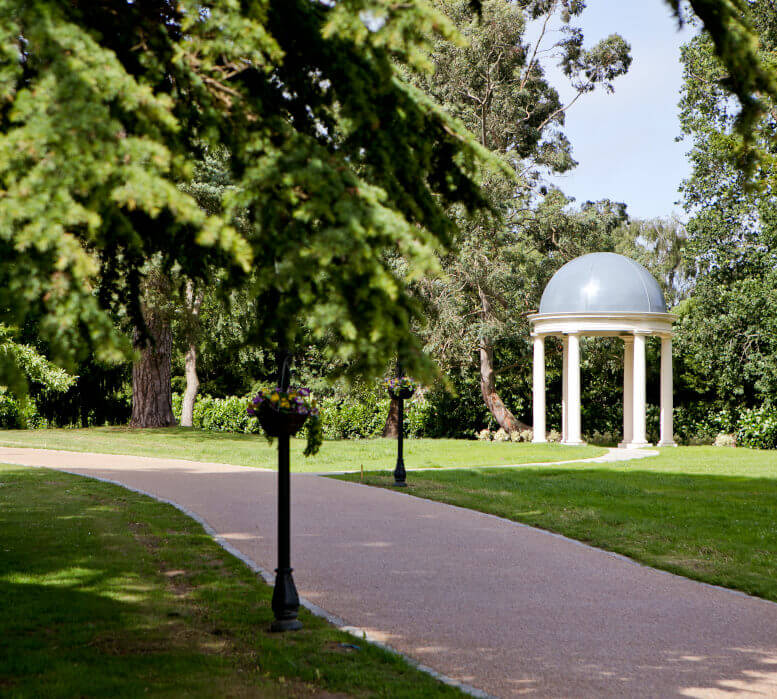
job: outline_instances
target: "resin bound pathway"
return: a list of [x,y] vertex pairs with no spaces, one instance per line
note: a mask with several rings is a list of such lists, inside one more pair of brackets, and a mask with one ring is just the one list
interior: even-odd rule
[[[299,594],[341,620],[445,675],[494,696],[589,697],[777,697],[777,605],[645,567],[623,558],[543,531],[479,513],[424,500],[401,493],[305,474],[292,475],[292,558]],[[220,537],[267,571],[275,568],[276,474],[254,468],[175,460],[0,447],[0,462],[50,467],[115,481],[181,505],[204,520]]]

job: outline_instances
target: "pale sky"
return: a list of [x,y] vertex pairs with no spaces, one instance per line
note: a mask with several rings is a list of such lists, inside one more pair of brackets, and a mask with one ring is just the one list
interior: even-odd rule
[[[689,166],[685,155],[690,148],[687,142],[674,142],[680,131],[677,115],[682,72],[679,60],[679,47],[692,36],[692,30],[677,31],[677,25],[664,0],[589,0],[587,8],[577,20],[584,30],[586,48],[613,33],[618,33],[631,44],[633,61],[628,74],[615,81],[615,93],[609,95],[602,91],[582,96],[567,114],[565,131],[573,146],[573,155],[580,165],[570,173],[550,180],[579,203],[604,198],[625,202],[632,217],[648,218],[682,212],[675,203],[679,198],[678,185],[689,173]],[[549,78],[564,100],[566,78],[558,72],[548,70]]]

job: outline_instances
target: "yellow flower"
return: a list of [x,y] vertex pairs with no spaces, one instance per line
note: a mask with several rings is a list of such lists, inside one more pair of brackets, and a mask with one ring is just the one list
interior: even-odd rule
[[291,399],[297,397],[297,395],[296,391],[293,391],[288,394],[288,397]]
[[270,401],[274,403],[278,402],[280,398],[278,394],[279,393],[273,393],[270,397]]
[[290,404],[288,400],[284,398],[280,400],[280,405],[282,408],[286,408],[290,407]]

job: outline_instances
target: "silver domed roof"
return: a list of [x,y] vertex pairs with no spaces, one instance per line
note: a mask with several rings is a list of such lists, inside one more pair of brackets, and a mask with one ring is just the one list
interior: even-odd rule
[[539,314],[566,313],[666,313],[666,306],[662,291],[654,277],[640,264],[624,256],[612,253],[592,253],[576,258],[559,269],[550,280],[543,293],[539,310]]

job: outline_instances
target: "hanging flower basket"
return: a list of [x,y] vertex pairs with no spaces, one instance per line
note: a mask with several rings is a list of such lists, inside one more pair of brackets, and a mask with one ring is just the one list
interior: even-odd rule
[[248,415],[256,417],[268,437],[292,436],[298,433],[309,417],[311,421],[308,431],[308,443],[304,453],[308,455],[315,454],[320,446],[322,438],[318,408],[308,389],[304,388],[283,390],[279,387],[272,390],[261,390],[249,403],[247,410]]
[[308,414],[292,414],[277,411],[267,405],[262,405],[255,413],[263,429],[268,436],[277,437],[284,435],[294,436],[302,428],[308,417]]
[[403,375],[402,377],[392,378],[384,380],[383,384],[392,398],[399,399],[408,399],[413,395],[418,385],[411,379]]

